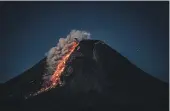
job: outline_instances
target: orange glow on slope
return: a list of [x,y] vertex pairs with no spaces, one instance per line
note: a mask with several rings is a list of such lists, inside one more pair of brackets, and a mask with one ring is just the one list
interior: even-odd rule
[[61,83],[60,79],[61,75],[65,68],[66,63],[69,58],[71,54],[78,45],[78,43],[77,42],[73,42],[73,44],[69,49],[68,53],[62,57],[56,68],[56,69],[53,75],[51,76],[50,81],[51,82],[49,86],[41,88],[40,90],[33,94],[33,96],[37,95],[43,92],[45,92],[51,89],[56,87],[57,85]]
[[63,56],[61,60],[57,66],[56,70],[52,76],[51,79],[53,85],[55,85],[61,82],[60,79],[60,77],[65,68],[65,65],[69,57],[76,47],[77,47],[78,43],[74,42],[73,43],[73,44],[68,53],[64,56]]

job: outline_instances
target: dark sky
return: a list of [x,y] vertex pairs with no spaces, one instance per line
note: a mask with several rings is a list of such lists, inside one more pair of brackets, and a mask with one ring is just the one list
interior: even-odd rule
[[169,5],[168,1],[166,2],[0,2],[0,64],[0,82],[4,82],[20,74],[27,69],[31,67],[44,57],[46,52],[57,43],[60,37],[64,37],[73,29],[82,29],[90,32],[93,39],[98,39],[103,40],[107,43],[113,48],[126,57],[133,63],[146,72],[164,81],[168,81],[169,67]]

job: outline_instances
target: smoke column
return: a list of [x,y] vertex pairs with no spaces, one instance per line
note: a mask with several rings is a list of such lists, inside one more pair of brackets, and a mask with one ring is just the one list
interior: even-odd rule
[[[48,75],[52,75],[56,69],[56,65],[57,66],[59,62],[62,57],[63,56],[68,53],[69,49],[69,47],[73,45],[73,43],[75,40],[76,38],[78,42],[79,40],[79,42],[86,39],[90,39],[90,33],[89,33],[85,31],[76,30],[72,30],[67,36],[66,38],[60,38],[58,44],[54,47],[51,48],[47,54],[47,58],[46,60],[47,68],[46,66],[47,71],[46,74]],[[48,79],[51,77],[49,76],[45,76],[47,77],[43,79]]]

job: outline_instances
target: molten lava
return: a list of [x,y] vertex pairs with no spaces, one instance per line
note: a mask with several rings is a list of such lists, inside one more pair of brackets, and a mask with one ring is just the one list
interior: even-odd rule
[[49,90],[56,87],[57,85],[61,83],[60,78],[62,74],[63,70],[64,71],[66,64],[66,63],[69,58],[71,54],[78,45],[78,42],[73,42],[72,46],[70,47],[68,53],[63,56],[58,64],[54,73],[51,77],[50,80],[50,85],[47,85],[47,87],[44,87],[40,89],[40,90],[33,94],[33,96],[38,95],[38,94]]
[[77,42],[73,42],[73,44],[66,55],[62,57],[62,58],[58,65],[57,66],[56,70],[52,76],[51,79],[53,85],[56,85],[61,82],[60,79],[60,77],[65,68],[65,65],[69,57],[76,47],[77,47],[78,43]]

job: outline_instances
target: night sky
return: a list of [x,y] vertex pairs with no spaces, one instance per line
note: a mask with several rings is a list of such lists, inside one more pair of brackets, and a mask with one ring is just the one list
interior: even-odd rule
[[113,48],[126,57],[133,63],[146,72],[164,81],[168,82],[169,68],[169,5],[168,1],[166,2],[0,2],[0,72],[0,82],[4,82],[20,74],[24,71],[28,69],[38,62],[44,57],[46,52],[52,47],[56,45],[60,37],[64,37],[73,29],[85,30],[90,32],[92,39],[96,39],[103,40]]

